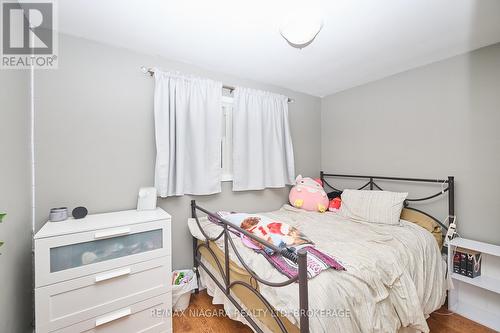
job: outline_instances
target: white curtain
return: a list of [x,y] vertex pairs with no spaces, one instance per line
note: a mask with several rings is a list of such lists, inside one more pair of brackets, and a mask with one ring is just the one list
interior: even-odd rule
[[257,190],[269,187],[283,187],[287,184],[293,184],[295,177],[293,148],[289,125],[288,112],[288,98],[284,96],[256,90],[239,87],[235,90],[233,116],[233,190],[237,191],[244,190]]
[[222,88],[222,83],[206,79],[192,77],[155,70],[155,82],[154,105],[156,144],[157,153],[155,169],[155,185],[161,197],[189,194],[202,195],[217,193],[221,191],[221,140],[222,130],[221,126],[222,108],[221,102]]

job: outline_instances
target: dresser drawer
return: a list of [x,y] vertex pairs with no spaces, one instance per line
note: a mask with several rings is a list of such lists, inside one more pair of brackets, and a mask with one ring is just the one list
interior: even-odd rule
[[127,266],[119,267],[114,269],[35,289],[36,311],[36,322],[37,332],[49,332],[100,316],[114,310],[124,308],[131,304],[169,292],[171,288],[171,257],[167,256]]
[[130,305],[88,320],[83,321],[68,327],[53,332],[56,333],[75,333],[79,332],[94,333],[168,333],[172,332],[171,305],[171,293],[167,293],[153,298]]
[[170,255],[171,248],[170,229],[170,220],[162,220],[152,222],[129,225],[46,238],[35,239],[35,286],[39,287],[115,268],[164,256]]

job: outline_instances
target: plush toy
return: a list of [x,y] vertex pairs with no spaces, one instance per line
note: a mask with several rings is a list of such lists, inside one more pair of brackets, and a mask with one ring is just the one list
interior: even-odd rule
[[291,190],[289,196],[289,201],[292,206],[310,211],[315,211],[324,212],[328,209],[329,201],[326,193],[323,188],[322,183],[320,179],[314,179],[306,177],[304,179],[300,174],[295,181],[295,186]]
[[341,199],[340,197],[336,197],[329,201],[329,206],[328,210],[334,212],[338,211],[340,209],[341,203]]

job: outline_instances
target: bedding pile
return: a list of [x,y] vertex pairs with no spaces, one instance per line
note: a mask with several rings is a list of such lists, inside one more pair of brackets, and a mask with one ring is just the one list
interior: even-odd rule
[[[286,205],[281,210],[260,214],[269,218],[282,221],[300,230],[312,240],[318,250],[340,260],[346,271],[329,270],[325,271],[309,281],[310,332],[396,332],[402,327],[408,327],[418,332],[430,332],[425,318],[443,304],[446,296],[447,282],[445,277],[446,265],[435,240],[430,233],[416,224],[402,220],[398,226],[353,221],[334,213],[309,212]],[[298,284],[293,284],[279,288],[274,288],[263,285],[259,286],[261,294],[267,299],[276,310],[284,314],[294,324],[298,326],[299,314]],[[284,280],[283,275],[270,264],[268,260],[236,240],[235,245],[245,261],[259,276],[268,281],[279,282]],[[220,232],[220,227],[205,219],[200,221],[205,231],[211,236]],[[190,230],[194,237],[204,240],[195,222],[189,221]],[[235,263],[239,263],[237,257],[230,250],[230,257]],[[223,242],[221,238],[217,243],[223,250]]]

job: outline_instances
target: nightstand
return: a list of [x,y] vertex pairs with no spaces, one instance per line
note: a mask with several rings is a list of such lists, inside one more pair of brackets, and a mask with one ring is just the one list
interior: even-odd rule
[[[449,292],[448,309],[467,318],[489,327],[495,330],[500,331],[500,288],[500,246],[462,238],[454,238],[448,247],[448,270],[454,286]],[[461,275],[453,272],[453,256],[456,248],[462,248],[477,251],[482,253],[481,264],[481,275],[477,277],[473,278]]]

